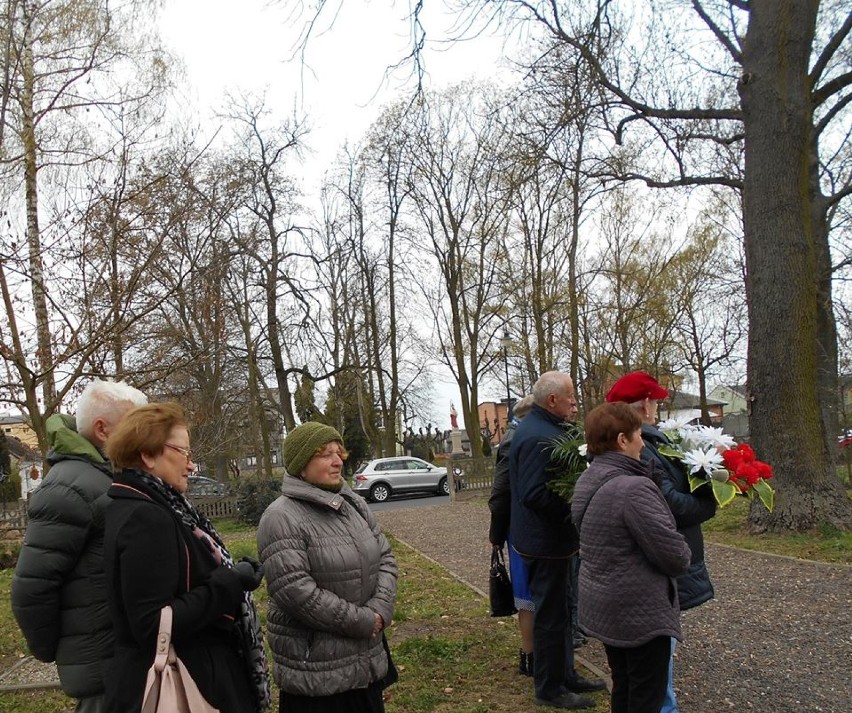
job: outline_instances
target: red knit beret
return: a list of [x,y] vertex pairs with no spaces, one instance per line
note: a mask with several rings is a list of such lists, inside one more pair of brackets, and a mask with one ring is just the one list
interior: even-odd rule
[[605,397],[607,402],[622,402],[631,403],[641,401],[647,398],[657,400],[667,398],[670,393],[664,388],[648,373],[641,371],[636,371],[624,375],[616,381]]

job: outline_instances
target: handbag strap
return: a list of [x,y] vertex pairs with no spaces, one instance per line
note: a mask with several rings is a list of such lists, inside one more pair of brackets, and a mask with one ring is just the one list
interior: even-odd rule
[[153,664],[156,671],[161,672],[163,671],[167,663],[173,664],[176,657],[173,646],[171,644],[171,639],[173,612],[171,606],[164,606],[161,611],[159,629],[157,637],[155,658]]
[[505,568],[505,557],[502,546],[500,548],[492,547],[491,562],[491,566],[492,568],[499,564]]

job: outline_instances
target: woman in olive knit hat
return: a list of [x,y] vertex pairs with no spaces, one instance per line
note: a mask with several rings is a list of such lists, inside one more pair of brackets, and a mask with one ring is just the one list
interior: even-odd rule
[[381,631],[391,622],[396,592],[397,566],[388,542],[363,499],[351,491],[343,476],[343,464],[347,455],[341,435],[331,426],[310,421],[290,431],[283,444],[283,459],[287,474],[283,479],[282,494],[264,513],[258,529],[258,551],[266,570],[269,599],[268,626],[274,664],[274,676],[280,690],[281,713],[333,713],[349,711],[380,713],[384,710],[381,691],[390,666]]

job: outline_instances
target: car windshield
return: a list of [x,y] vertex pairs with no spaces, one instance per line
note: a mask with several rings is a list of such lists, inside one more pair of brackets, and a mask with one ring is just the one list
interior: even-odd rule
[[356,475],[361,473],[367,468],[368,462],[363,462],[355,471]]

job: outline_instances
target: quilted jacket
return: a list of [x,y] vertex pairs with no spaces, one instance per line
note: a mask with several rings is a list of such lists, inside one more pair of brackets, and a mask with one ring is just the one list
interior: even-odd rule
[[74,698],[94,696],[103,692],[106,666],[113,652],[113,634],[108,608],[103,565],[105,512],[109,501],[107,492],[112,483],[112,468],[95,446],[78,434],[73,417],[56,414],[48,418],[47,427],[50,449],[47,459],[52,467],[39,488],[31,494],[28,506],[29,523],[12,583],[12,609],[32,654],[39,660],[56,662],[63,691]]
[[691,553],[682,535],[676,531],[673,516],[660,491],[649,476],[649,466],[620,453],[608,452],[596,457],[577,482],[572,503],[572,513],[580,531],[579,624],[585,632],[611,646],[627,648],[639,646],[659,636],[681,638],[677,589],[673,578],[687,571]]
[[265,568],[269,594],[268,629],[274,664],[274,677],[280,689],[288,693],[315,696],[329,695],[363,687],[387,675],[387,659],[380,635],[371,636],[377,612],[387,626],[391,622],[396,592],[397,566],[389,545],[365,502],[345,484],[340,493],[328,492],[289,475],[283,481],[282,494],[264,513],[258,528],[258,551]]
[[705,563],[703,535],[700,524],[713,517],[716,512],[716,502],[710,487],[704,486],[691,493],[687,475],[682,465],[673,461],[659,453],[658,446],[668,444],[666,436],[655,427],[647,424],[642,426],[642,436],[645,443],[641,456],[642,460],[656,463],[662,472],[662,492],[674,516],[678,531],[684,536],[691,551],[691,560],[688,572],[677,579],[680,607],[684,610],[697,606],[713,598],[714,590]]

